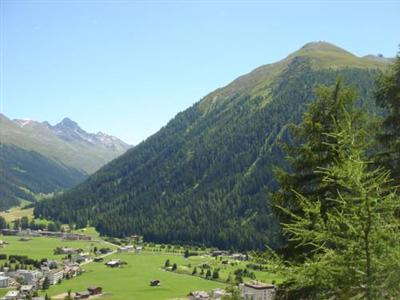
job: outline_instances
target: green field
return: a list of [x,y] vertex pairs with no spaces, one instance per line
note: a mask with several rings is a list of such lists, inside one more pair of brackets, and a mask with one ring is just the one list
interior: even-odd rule
[[9,243],[5,248],[0,248],[0,253],[9,255],[12,254],[25,255],[29,257],[34,259],[51,258],[56,258],[60,259],[63,257],[60,255],[54,255],[53,250],[57,247],[65,246],[66,247],[80,248],[84,250],[84,252],[89,252],[91,248],[96,247],[112,247],[108,244],[106,244],[102,241],[72,241],[62,240],[58,238],[52,238],[38,237],[32,238],[28,241],[20,241],[21,238],[16,236],[0,236],[0,240],[1,239]]
[[[244,269],[248,263],[229,260],[229,264],[222,264],[221,259],[216,259],[206,255],[192,256],[185,260],[182,254],[172,253],[167,253],[167,248],[161,249],[159,245],[156,247],[146,247],[146,251],[139,253],[120,253],[109,256],[105,259],[118,258],[128,263],[124,267],[114,269],[106,267],[103,263],[88,263],[83,266],[86,272],[75,278],[65,281],[40,294],[49,294],[55,299],[64,299],[61,295],[70,290],[74,292],[85,290],[89,285],[97,285],[103,287],[105,294],[101,299],[113,300],[132,299],[141,299],[158,300],[184,298],[190,291],[199,290],[209,291],[214,288],[226,286],[226,280],[230,277],[234,277],[234,271],[239,268]],[[46,258],[56,258],[61,259],[63,255],[53,255],[54,248],[62,246],[80,248],[87,252],[94,248],[106,247],[115,248],[114,246],[103,241],[66,241],[55,238],[33,238],[28,241],[20,241],[20,237],[10,236],[1,236],[0,238],[9,243],[5,248],[0,248],[0,253],[26,255],[31,258],[37,259]],[[202,264],[210,265],[211,270],[219,269],[219,281],[207,280],[199,276]],[[253,271],[258,280],[266,282],[280,282],[282,279],[278,273]],[[168,258],[172,264],[177,263],[178,269],[174,272],[166,271],[162,268]],[[150,287],[149,282],[155,279],[161,280],[161,287]],[[96,237],[96,232],[89,228],[84,232]],[[198,275],[192,276],[193,267],[197,267]],[[6,293],[6,289],[0,289],[0,297]],[[245,282],[251,280],[250,278],[243,278]],[[61,297],[53,297],[58,295]]]
[[33,208],[30,208],[24,209],[23,205],[16,207],[14,207],[8,210],[8,212],[0,212],[0,216],[4,217],[7,222],[11,222],[17,219],[19,219],[25,216],[29,218],[30,219],[32,219],[33,215]]
[[[160,267],[164,265],[165,260],[169,258],[177,263],[184,264],[186,260],[181,256],[174,256],[163,253],[159,253],[153,254],[148,252],[139,254],[129,253],[112,255],[110,258],[119,258],[128,263],[125,267],[112,269],[107,267],[102,263],[91,263],[84,266],[86,272],[76,278],[69,280],[64,280],[62,284],[51,287],[47,292],[51,296],[59,295],[71,289],[72,292],[84,290],[91,285],[97,285],[102,286],[106,295],[101,299],[114,300],[139,299],[153,300],[184,298],[190,291],[197,290],[203,290],[208,291],[218,287],[223,287],[223,284],[193,276],[184,275],[165,271]],[[149,282],[155,279],[161,280],[161,286],[155,287],[150,287]]]

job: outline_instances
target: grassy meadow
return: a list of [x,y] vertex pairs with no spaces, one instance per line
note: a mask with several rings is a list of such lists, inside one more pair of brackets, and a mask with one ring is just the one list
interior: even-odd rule
[[[65,293],[69,290],[75,292],[84,290],[91,285],[97,285],[103,287],[105,295],[100,298],[110,300],[135,299],[161,300],[168,299],[180,299],[185,297],[190,291],[199,290],[209,291],[218,287],[224,287],[228,278],[234,278],[234,271],[239,268],[244,270],[249,262],[242,262],[230,260],[226,257],[217,259],[201,253],[197,256],[183,257],[183,250],[182,246],[176,253],[169,252],[167,247],[157,245],[153,246],[146,246],[144,251],[140,253],[119,253],[108,256],[105,261],[115,258],[124,261],[128,264],[116,269],[105,266],[104,262],[97,263],[93,262],[84,265],[85,272],[81,275],[69,280],[65,280],[60,284],[53,286],[48,290],[39,292],[43,295],[48,294],[54,299],[63,299]],[[50,258],[61,259],[63,255],[54,255],[53,250],[60,246],[80,248],[87,252],[94,248],[106,247],[115,248],[115,246],[99,239],[95,241],[65,241],[57,238],[35,237],[27,241],[21,241],[20,237],[12,236],[1,236],[0,239],[10,243],[4,248],[0,248],[0,254],[11,254],[26,255],[33,259]],[[204,275],[200,277],[200,269],[205,263],[212,269],[219,269],[219,279],[216,281],[204,279]],[[257,279],[266,282],[280,282],[282,279],[279,274],[250,270],[255,274]],[[176,271],[165,271],[163,267],[168,258],[172,264],[176,263],[178,267]],[[81,232],[95,237],[99,237],[94,228],[88,228]],[[150,281],[155,279],[161,280],[161,286],[153,287],[149,285]],[[194,267],[199,271],[196,276],[191,275]],[[0,297],[6,293],[7,289],[0,289]],[[244,277],[243,281],[250,281],[250,278]],[[228,259],[228,265],[221,262]]]
[[9,243],[6,247],[0,249],[0,254],[5,254],[9,255],[12,254],[25,255],[29,257],[34,259],[51,258],[56,258],[60,259],[64,256],[60,255],[54,255],[53,251],[56,247],[60,247],[64,246],[67,247],[80,248],[84,250],[84,252],[89,252],[91,248],[96,247],[112,247],[108,244],[106,244],[102,241],[74,241],[62,240],[58,238],[37,237],[31,238],[27,241],[21,241],[21,237],[15,236],[1,236],[0,239],[1,239]]
[[[165,271],[160,267],[163,266],[166,259],[172,259],[171,255],[163,253],[153,253],[146,252],[138,254],[132,253],[116,254],[106,259],[117,258],[127,262],[127,265],[120,268],[110,268],[101,263],[91,263],[84,266],[86,272],[76,278],[69,280],[65,280],[59,285],[53,286],[46,292],[53,297],[66,292],[70,289],[72,292],[84,290],[91,285],[98,285],[104,288],[105,295],[101,299],[119,300],[134,299],[158,300],[184,298],[190,291],[197,290],[204,290],[208,291],[218,287],[223,287],[224,284],[217,282],[196,277]],[[149,285],[150,281],[156,279],[161,280],[161,285],[157,287],[152,287]],[[174,256],[173,260],[181,264],[185,264],[185,259],[181,256]]]

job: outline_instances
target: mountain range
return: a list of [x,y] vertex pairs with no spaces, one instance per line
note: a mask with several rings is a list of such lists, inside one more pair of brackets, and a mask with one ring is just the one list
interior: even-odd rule
[[118,139],[100,132],[96,134],[88,133],[79,127],[78,123],[66,118],[54,126],[46,122],[16,119],[12,120],[0,113],[0,170],[3,175],[0,184],[0,208],[4,209],[18,204],[22,200],[34,201],[36,195],[41,193],[45,194],[71,187],[83,181],[89,175],[105,164],[126,151],[130,146]]
[[271,210],[269,195],[276,187],[273,171],[274,166],[285,166],[284,156],[278,144],[291,140],[287,125],[300,122],[308,104],[314,99],[314,88],[320,84],[331,85],[340,77],[344,84],[353,86],[358,92],[360,105],[365,105],[372,114],[380,114],[373,98],[373,87],[377,76],[391,61],[378,56],[359,57],[337,46],[324,42],[313,42],[306,45],[279,62],[262,66],[236,79],[225,87],[215,90],[188,109],[178,114],[157,133],[96,172],[80,185],[56,197],[37,203],[34,215],[60,221],[64,223],[74,223],[79,227],[94,225],[103,235],[124,236],[131,234],[142,234],[147,241],[174,243],[191,243],[225,248],[248,249],[262,249],[266,246],[279,247],[282,243],[278,223]]

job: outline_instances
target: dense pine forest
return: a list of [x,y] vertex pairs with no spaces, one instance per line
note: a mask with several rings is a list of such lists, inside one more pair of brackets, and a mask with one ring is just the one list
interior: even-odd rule
[[285,154],[279,145],[291,141],[290,124],[298,124],[309,104],[315,99],[314,90],[317,85],[331,85],[340,77],[344,84],[352,86],[357,92],[357,105],[364,105],[372,115],[379,115],[381,111],[375,104],[372,91],[376,78],[385,64],[364,60],[330,44],[317,43],[307,45],[281,62],[264,66],[236,80],[226,87],[212,93],[185,111],[179,114],[157,133],[89,178],[86,182],[56,198],[39,203],[35,210],[35,216],[49,218],[65,223],[72,223],[80,227],[93,224],[103,235],[122,236],[134,233],[143,234],[146,240],[158,242],[191,243],[210,245],[222,248],[251,249],[262,249],[267,245],[276,248],[282,246],[285,242],[280,233],[280,226],[271,208],[270,193],[277,188],[274,172],[274,166],[286,167]]

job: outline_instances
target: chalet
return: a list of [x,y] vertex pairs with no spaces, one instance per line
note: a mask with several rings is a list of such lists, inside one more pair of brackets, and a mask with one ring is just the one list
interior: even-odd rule
[[108,266],[113,268],[118,267],[119,267],[121,263],[120,260],[112,260],[110,261],[109,261],[105,264]]
[[189,292],[188,298],[191,300],[209,300],[210,298],[209,294],[207,292],[203,291],[194,291],[190,293]]
[[5,288],[9,287],[11,281],[10,277],[6,276],[0,276],[0,288]]
[[211,293],[212,295],[212,299],[221,299],[225,296],[231,295],[229,294],[231,293],[227,293],[225,289],[219,288],[215,288],[217,289],[213,289]]
[[259,282],[251,282],[253,283],[248,283],[240,284],[239,287],[240,288],[242,297],[246,300],[271,300],[275,299],[275,286],[271,284],[266,284]]
[[90,297],[90,292],[88,291],[84,291],[80,292],[76,292],[74,298],[74,300],[87,299]]
[[150,281],[150,286],[160,286],[161,285],[160,280],[154,280]]
[[22,285],[20,288],[20,293],[21,293],[23,297],[31,297],[36,289],[35,288],[33,285]]
[[139,235],[132,235],[128,238],[132,241],[137,242],[141,242],[143,239],[143,237]]
[[104,260],[104,258],[102,257],[95,257],[93,261],[96,262],[103,262]]
[[211,254],[212,257],[216,257],[224,255],[226,255],[229,253],[226,251],[218,250],[214,250]]
[[133,251],[134,247],[132,245],[128,245],[126,246],[122,246],[118,248],[118,252],[129,252]]
[[8,291],[6,295],[1,299],[8,300],[18,300],[20,297],[20,292],[17,290],[11,290],[13,291]]
[[88,289],[87,289],[91,296],[92,295],[98,295],[102,294],[102,288],[98,286],[90,286],[92,287],[88,287]]
[[64,278],[65,278],[69,279],[81,274],[84,271],[79,264],[69,263],[71,264],[64,264],[63,272],[64,274]]
[[82,249],[73,248],[63,247],[58,247],[54,250],[54,254],[62,254],[66,255],[71,254],[71,255],[76,254],[80,254],[78,253],[82,252]]
[[240,253],[235,253],[229,256],[229,257],[234,260],[236,260],[243,261],[248,260],[248,256],[244,254]]

